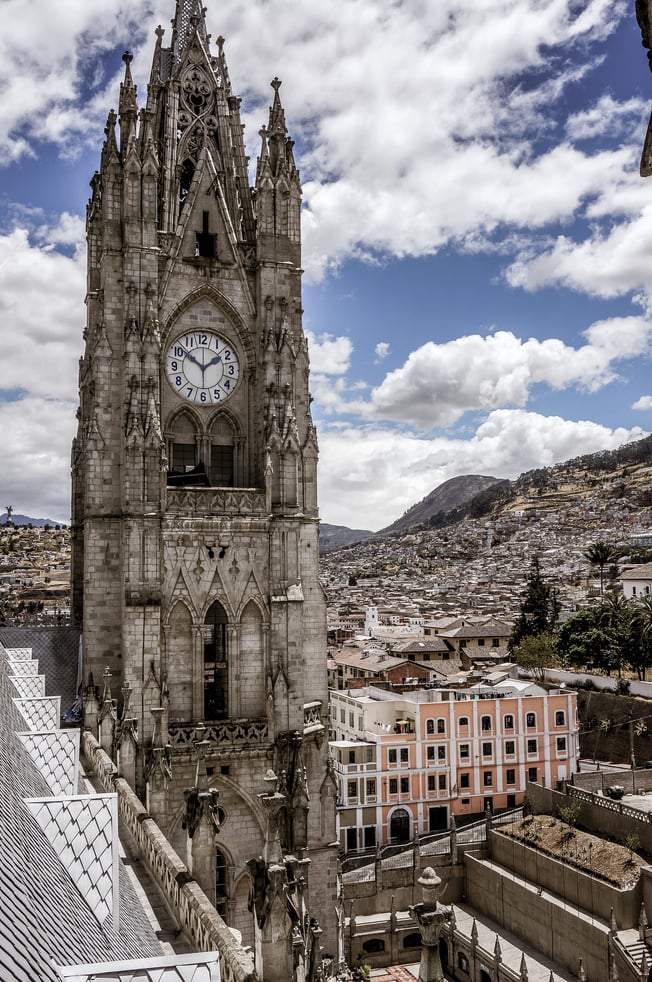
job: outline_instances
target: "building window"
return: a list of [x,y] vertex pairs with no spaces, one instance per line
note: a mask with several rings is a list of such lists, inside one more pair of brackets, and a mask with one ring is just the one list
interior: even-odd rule
[[406,794],[409,793],[409,777],[401,777],[400,782],[400,789],[402,794]]
[[534,767],[530,767],[528,770],[528,781],[532,783],[536,783],[538,776],[538,768]]
[[458,722],[458,727],[461,728],[468,728],[469,722],[469,721],[468,717],[460,717],[459,721]]
[[435,759],[435,746],[431,745],[427,747],[427,758],[428,762],[433,762]]
[[506,769],[506,785],[515,785],[516,781],[516,774],[515,769]]
[[483,783],[484,787],[491,787],[493,784],[493,775],[492,771],[485,771],[483,774]]
[[367,798],[376,797],[376,779],[368,779],[366,783],[366,792]]
[[484,732],[490,732],[492,729],[492,717],[485,715],[481,717],[481,730]]
[[389,795],[396,795],[398,792],[398,778],[389,778]]
[[366,849],[373,848],[376,844],[376,830],[375,826],[365,826],[364,829],[364,848]]
[[228,715],[228,674],[227,651],[227,615],[220,603],[216,600],[208,610],[203,628],[204,666],[204,717],[208,720],[225,719]]
[[346,718],[346,714],[344,709],[342,708],[340,711],[340,720],[342,724],[345,724]]
[[388,752],[388,758],[389,764],[397,764],[398,760],[398,752],[396,748],[390,748]]
[[504,730],[514,730],[514,717],[511,713],[504,716]]
[[400,748],[400,760],[401,764],[409,764],[409,748],[405,747]]
[[447,779],[445,774],[439,774],[438,777],[438,785],[440,791],[445,791],[447,787]]
[[435,730],[435,724],[433,719],[428,719],[426,723],[426,733],[429,734],[434,734]]
[[556,737],[556,748],[558,754],[565,754],[567,748],[566,741],[566,737]]
[[227,863],[225,855],[218,848],[216,851],[216,868],[215,872],[216,894],[216,901],[215,905],[219,913],[223,916],[227,913],[228,890],[227,881]]
[[347,795],[349,799],[353,798],[357,798],[357,781],[349,781],[347,787]]
[[354,721],[355,717],[353,712],[349,712],[349,726],[352,730],[354,727]]
[[526,726],[529,728],[536,728],[536,714],[532,712],[528,712],[526,715]]
[[565,713],[562,709],[555,712],[555,725],[560,726],[565,725]]
[[498,638],[492,638],[492,647],[499,647],[500,645],[500,639]]
[[347,851],[353,850],[357,850],[357,827],[353,826],[346,829],[346,847]]
[[511,740],[507,740],[505,743],[505,752],[506,756],[513,756],[515,753],[515,741]]
[[537,742],[536,738],[532,739],[527,739],[527,751],[528,755],[535,754],[537,753]]
[[374,756],[373,748],[372,747],[368,747],[366,751],[366,761],[369,762],[373,762]]
[[465,973],[469,973],[470,964],[468,959],[464,953],[458,951],[457,960],[457,967]]
[[437,734],[446,734],[446,720],[440,717],[437,721]]
[[435,775],[428,775],[428,791],[433,793],[436,789],[435,780]]
[[459,749],[459,753],[460,759],[470,759],[470,748],[469,744],[460,744]]
[[484,647],[485,645],[485,639],[483,638],[479,638],[477,641],[477,645],[480,647]]
[[470,775],[467,771],[459,774],[460,788],[462,789],[466,789],[470,788]]
[[385,951],[385,942],[381,939],[373,938],[363,942],[362,947],[365,952],[369,954],[380,953]]
[[349,750],[348,753],[348,760],[349,764],[354,764],[355,762],[355,750]]
[[492,742],[482,742],[482,757],[492,757]]
[[437,758],[440,763],[446,761],[446,745],[438,745],[437,750]]

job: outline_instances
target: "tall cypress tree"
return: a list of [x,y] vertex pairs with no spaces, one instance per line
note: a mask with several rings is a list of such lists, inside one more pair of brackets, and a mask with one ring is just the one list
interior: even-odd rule
[[557,622],[561,606],[555,589],[543,578],[538,557],[536,555],[532,561],[519,614],[516,620],[508,645],[511,654],[523,638],[545,634],[550,634],[554,629]]

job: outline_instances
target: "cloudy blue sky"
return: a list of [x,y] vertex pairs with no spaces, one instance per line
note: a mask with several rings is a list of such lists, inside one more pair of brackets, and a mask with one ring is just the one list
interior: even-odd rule
[[[652,101],[652,83],[630,1],[616,0],[334,0],[206,0],[208,29],[223,36],[233,89],[242,96],[248,150],[254,163],[275,74],[283,78],[282,96],[304,183],[304,324],[311,341],[313,409],[319,427],[321,516],[327,522],[377,530],[443,481],[464,472],[514,477],[525,470],[642,437],[652,430],[652,182],[638,177],[638,161]],[[173,0],[4,0],[0,52],[0,364],[1,500],[23,513],[63,520],[69,517],[69,449],[75,426],[77,367],[85,318],[83,216],[108,110],[116,105],[124,48],[134,51],[133,73],[144,93],[157,23],[169,29]]]

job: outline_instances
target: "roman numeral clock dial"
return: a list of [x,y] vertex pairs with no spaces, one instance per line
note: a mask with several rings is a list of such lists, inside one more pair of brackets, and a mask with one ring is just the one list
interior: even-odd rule
[[220,335],[210,331],[198,331],[179,336],[169,347],[166,358],[166,372],[169,383],[177,394],[186,400],[197,404],[214,405],[226,401],[233,393],[238,383],[240,368],[237,355],[232,345]]

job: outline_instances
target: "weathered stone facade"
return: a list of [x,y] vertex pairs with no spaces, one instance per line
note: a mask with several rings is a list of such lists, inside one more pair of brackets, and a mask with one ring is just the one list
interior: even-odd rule
[[139,108],[127,53],[118,114],[109,113],[99,171],[94,175],[87,215],[88,259],[87,325],[80,374],[79,428],[73,447],[73,615],[82,626],[86,721],[129,775],[173,844],[185,855],[184,790],[193,784],[197,759],[195,725],[203,720],[207,782],[219,791],[220,817],[217,902],[227,921],[253,940],[252,918],[246,903],[251,883],[244,863],[264,852],[265,818],[259,798],[267,770],[275,770],[287,800],[280,827],[283,852],[310,859],[310,880],[320,885],[308,904],[323,928],[323,949],[335,953],[335,784],[327,766],[326,606],[318,577],[317,442],[310,411],[308,350],[301,322],[300,183],[276,81],[253,189],[249,185],[238,98],[232,94],[221,37],[213,54],[200,2],[177,0],[170,48],[159,29],[145,108]]

